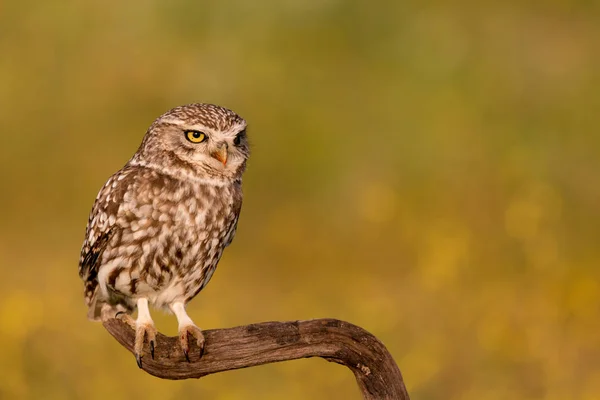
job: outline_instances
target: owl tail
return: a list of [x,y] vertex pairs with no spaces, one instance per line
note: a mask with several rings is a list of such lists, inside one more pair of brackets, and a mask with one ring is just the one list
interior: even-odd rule
[[88,303],[88,307],[89,307],[87,316],[89,320],[96,321],[101,321],[102,311],[103,306],[104,302],[98,301],[97,290],[96,290]]

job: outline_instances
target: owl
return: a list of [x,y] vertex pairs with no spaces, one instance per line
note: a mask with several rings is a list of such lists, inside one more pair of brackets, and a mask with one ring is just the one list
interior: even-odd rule
[[[234,238],[242,203],[242,178],[249,155],[249,146],[246,134],[246,121],[231,110],[213,104],[189,104],[172,109],[155,120],[147,131],[138,150],[123,168],[110,177],[97,196],[89,217],[79,263],[79,274],[83,281],[85,302],[89,309],[88,317],[93,320],[103,320],[121,314],[135,327],[135,357],[141,369],[144,345],[148,345],[153,358],[156,331],[148,306],[172,312],[177,317],[180,345],[189,362],[189,341],[192,337],[202,349],[204,342],[203,334],[186,313],[186,306],[209,282],[224,250]],[[137,308],[136,320],[128,316]]]

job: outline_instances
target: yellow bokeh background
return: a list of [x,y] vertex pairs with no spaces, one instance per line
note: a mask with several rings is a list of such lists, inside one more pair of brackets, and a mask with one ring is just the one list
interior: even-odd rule
[[[133,359],[99,324],[88,322],[76,265],[88,214],[99,187],[132,156],[152,119],[173,106],[193,102],[212,102],[232,108],[248,120],[253,151],[244,182],[245,200],[237,235],[208,287],[189,305],[190,316],[205,330],[264,321],[332,317],[358,324],[382,339],[397,362],[413,399],[493,400],[497,399],[600,400],[600,5],[593,1],[534,1],[476,2],[467,0],[422,2],[334,0],[240,1],[19,1],[0,1],[0,339],[0,399],[360,399],[353,375],[341,366],[313,358],[229,372],[189,381],[165,382],[138,370]],[[154,312],[159,331],[176,334],[174,317]]]

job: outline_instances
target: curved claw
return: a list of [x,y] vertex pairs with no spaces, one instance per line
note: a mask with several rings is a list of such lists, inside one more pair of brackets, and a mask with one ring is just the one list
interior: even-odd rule
[[155,342],[154,340],[150,340],[150,350],[152,359],[154,359],[155,353]]
[[154,359],[155,347],[156,333],[156,329],[153,324],[147,324],[136,324],[136,333],[134,345],[134,352],[138,366],[138,367],[142,368],[142,364],[141,360],[144,354],[144,342],[148,343],[150,352],[152,359]]
[[204,344],[204,340],[201,341],[203,342],[198,341],[198,345],[200,349],[200,353],[199,357],[201,358],[204,354],[205,347]]
[[196,343],[199,348],[200,352],[200,357],[202,357],[204,350],[204,344],[205,340],[202,331],[197,326],[193,325],[186,325],[180,328],[179,336],[180,342],[181,347],[184,355],[187,361],[190,362],[189,352],[190,346],[190,337],[196,338]]

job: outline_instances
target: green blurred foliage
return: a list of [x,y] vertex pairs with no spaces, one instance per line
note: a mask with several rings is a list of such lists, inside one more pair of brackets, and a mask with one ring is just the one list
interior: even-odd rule
[[[245,178],[245,203],[235,242],[226,252],[211,283],[190,305],[190,314],[202,328],[226,327],[261,321],[336,317],[362,326],[383,340],[400,366],[412,399],[600,399],[600,184],[600,5],[593,1],[422,2],[313,0],[196,2],[191,0],[106,2],[46,1],[0,1],[0,340],[0,399],[180,399],[281,399],[360,398],[353,376],[340,366],[315,359],[281,363],[182,382],[161,381],[138,370],[132,357],[98,325],[87,321],[76,267],[88,213],[100,185],[130,158],[151,120],[172,106],[192,102],[215,102],[236,110],[249,121],[253,152]],[[160,330],[170,335],[176,332],[174,317],[154,313]]]

